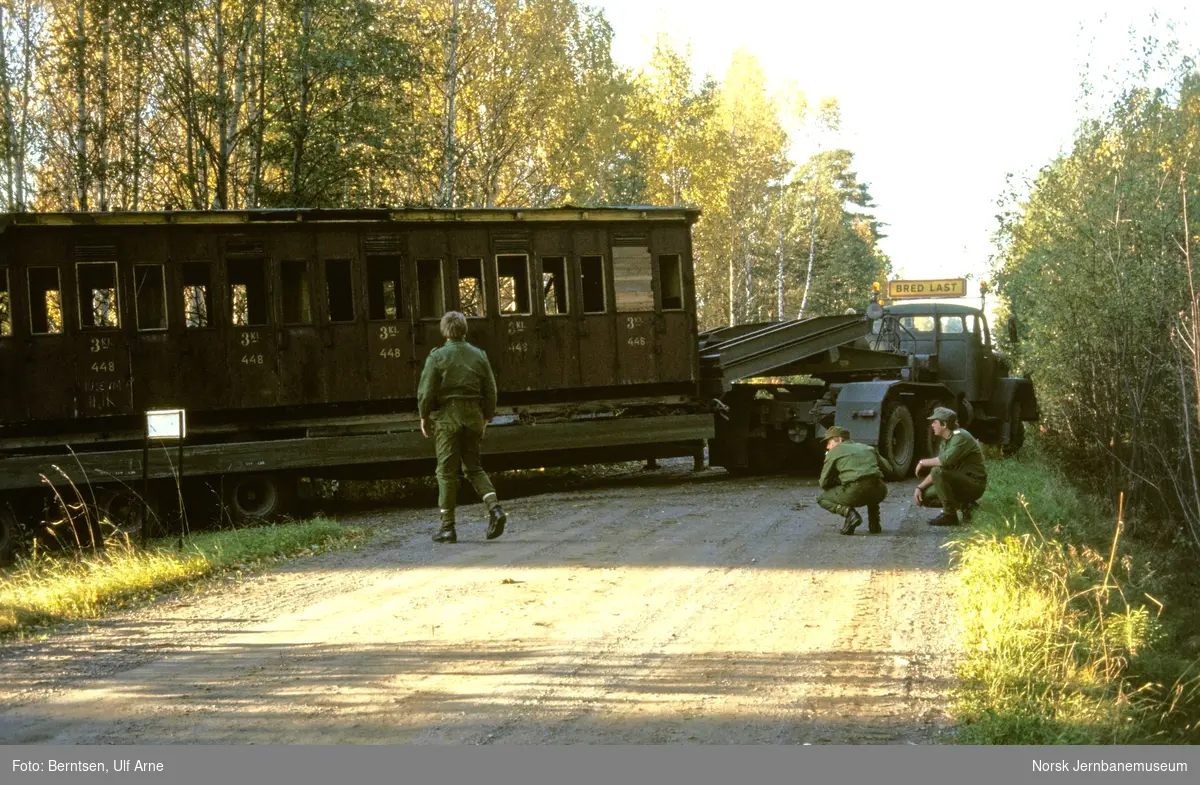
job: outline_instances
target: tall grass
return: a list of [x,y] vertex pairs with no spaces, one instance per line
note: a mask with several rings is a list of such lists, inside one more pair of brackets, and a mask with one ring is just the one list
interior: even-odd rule
[[1183,647],[1195,613],[1185,597],[1172,597],[1171,556],[1129,538],[1119,508],[1080,493],[1050,463],[1033,440],[1019,459],[989,460],[989,485],[973,528],[960,533],[950,546],[956,557],[965,652],[956,704],[960,742],[976,744],[1062,744],[1195,743],[1200,740],[1200,675],[1195,657]]
[[319,518],[309,521],[212,532],[155,541],[144,548],[136,547],[129,538],[119,534],[108,538],[105,549],[51,555],[37,550],[0,575],[0,637],[29,632],[36,628],[63,622],[98,618],[111,611],[150,602],[160,592],[227,571],[245,572],[278,560],[343,546],[365,536],[365,530],[343,526],[332,520]]

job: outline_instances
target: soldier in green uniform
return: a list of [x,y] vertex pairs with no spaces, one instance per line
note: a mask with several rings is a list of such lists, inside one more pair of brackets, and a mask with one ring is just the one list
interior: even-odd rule
[[488,422],[494,414],[497,402],[497,389],[493,373],[485,352],[466,342],[467,322],[463,313],[450,311],[441,318],[440,329],[447,342],[430,353],[419,382],[418,402],[422,434],[429,438],[429,421],[432,417],[436,448],[441,528],[433,537],[434,542],[451,543],[457,542],[455,514],[459,467],[489,509],[489,524],[485,535],[489,541],[503,535],[507,519],[488,476],[480,465],[480,443]]
[[868,508],[868,530],[873,533],[881,532],[879,504],[886,498],[887,488],[883,477],[892,467],[869,445],[850,441],[850,432],[843,428],[834,425],[826,431],[824,438],[827,452],[818,483],[823,490],[816,502],[823,508],[845,518],[840,533],[851,536],[863,520],[855,508],[865,504]]
[[959,524],[958,512],[962,510],[963,522],[969,524],[977,501],[986,489],[987,474],[981,447],[974,437],[964,429],[958,427],[956,412],[948,408],[938,406],[929,418],[934,435],[940,443],[938,456],[919,460],[914,473],[919,477],[926,468],[930,471],[914,491],[914,501],[919,505],[929,507],[942,507],[942,512],[935,518],[929,521],[929,525],[946,526]]

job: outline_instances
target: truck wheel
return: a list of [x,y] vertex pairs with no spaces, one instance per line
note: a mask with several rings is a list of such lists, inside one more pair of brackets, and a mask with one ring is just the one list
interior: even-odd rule
[[1021,418],[1021,404],[1017,402],[1010,407],[1008,442],[1002,446],[1002,454],[1009,457],[1015,456],[1023,445],[1025,433],[1024,423]]
[[229,514],[235,524],[258,520],[268,520],[281,514],[285,509],[288,496],[286,480],[278,476],[266,474],[245,474],[225,477],[225,499]]
[[7,504],[0,502],[0,565],[8,565],[15,555],[20,538],[20,528],[18,519],[14,510]]
[[894,470],[888,479],[897,480],[904,478],[911,472],[915,455],[915,431],[912,413],[906,404],[896,402],[888,405],[885,411],[879,445],[881,455],[891,463]]

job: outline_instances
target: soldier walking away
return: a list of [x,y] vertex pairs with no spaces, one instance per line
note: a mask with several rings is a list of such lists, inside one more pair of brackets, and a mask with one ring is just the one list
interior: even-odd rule
[[959,525],[958,511],[962,512],[962,522],[969,524],[979,499],[986,489],[987,474],[981,447],[974,437],[965,429],[957,428],[957,414],[949,408],[937,407],[929,418],[934,435],[940,444],[938,456],[919,460],[914,473],[919,477],[926,468],[930,473],[914,490],[914,502],[925,507],[942,507],[942,513],[928,522],[931,526]]
[[891,466],[872,446],[850,441],[850,432],[843,428],[834,425],[825,432],[824,439],[827,451],[818,484],[824,490],[815,500],[822,508],[844,517],[844,523],[839,533],[850,536],[862,522],[861,516],[855,508],[865,504],[868,509],[868,530],[872,533],[881,533],[880,504],[886,497],[887,489],[884,479],[885,473],[891,471]]
[[418,403],[422,434],[429,439],[429,422],[431,418],[436,447],[441,527],[432,537],[436,543],[457,543],[455,512],[459,467],[489,509],[489,523],[485,538],[491,540],[503,535],[507,518],[488,475],[480,464],[480,444],[488,422],[494,414],[497,402],[497,389],[493,373],[485,352],[467,342],[467,319],[461,312],[449,311],[441,318],[440,330],[447,343],[429,353],[419,384]]

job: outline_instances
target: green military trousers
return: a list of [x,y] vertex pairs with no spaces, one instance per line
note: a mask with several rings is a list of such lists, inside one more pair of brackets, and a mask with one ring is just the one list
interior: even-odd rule
[[455,509],[460,467],[468,480],[482,499],[495,492],[489,477],[482,467],[480,457],[480,443],[483,435],[485,422],[478,401],[474,399],[449,399],[434,413],[435,441],[437,460],[437,476],[439,488],[439,506],[444,517],[452,514]]
[[931,469],[933,485],[924,490],[922,506],[931,507],[941,507],[948,512],[957,512],[981,497],[986,489],[986,480],[981,481],[954,470],[948,470],[938,465]]
[[877,507],[887,496],[887,486],[880,477],[869,477],[843,485],[838,485],[821,493],[816,500],[820,506],[830,512],[844,516],[853,508],[861,506]]

